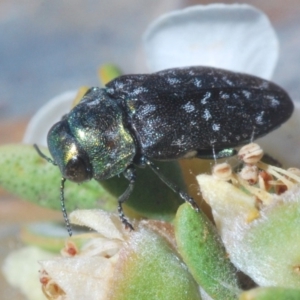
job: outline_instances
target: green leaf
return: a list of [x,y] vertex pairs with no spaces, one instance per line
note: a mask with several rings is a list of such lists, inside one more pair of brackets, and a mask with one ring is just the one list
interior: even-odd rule
[[185,203],[178,210],[175,222],[175,235],[179,251],[193,276],[198,283],[213,299],[227,300],[237,299],[237,296],[240,292],[237,281],[236,273],[236,269],[231,263],[226,253],[225,249],[215,228],[205,215],[201,212],[198,213],[191,208],[189,204]]
[[[27,145],[6,145],[0,147],[0,185],[5,189],[21,198],[48,208],[60,210],[60,186],[61,174],[58,167],[51,164],[39,156],[33,146]],[[150,168],[137,168],[137,179],[134,190],[126,204],[130,209],[145,217],[165,220],[169,221],[173,219],[179,205],[184,201],[160,180]],[[94,208],[101,208],[107,211],[116,211],[117,207],[117,198],[125,191],[128,186],[128,181],[121,175],[105,181],[98,182],[93,180],[79,184],[68,181],[65,184],[65,197],[67,210]],[[157,164],[164,175],[178,185],[182,187],[184,186],[181,170],[177,162]],[[41,148],[42,152],[49,156],[49,151],[45,148]]]
[[157,299],[172,300],[192,300],[201,299],[199,293],[198,286],[176,253],[164,238],[148,229],[142,229],[132,233],[126,247],[121,250],[119,260],[115,270],[113,280],[114,280],[112,296],[110,299],[116,300],[120,299],[141,300]]
[[277,300],[299,300],[300,298],[300,289],[292,289],[280,287],[260,287],[245,292],[240,295],[239,300],[272,300],[276,299]]
[[280,195],[284,200],[272,205],[272,206],[261,211],[262,217],[252,222],[245,232],[240,244],[240,251],[248,249],[240,259],[244,263],[245,272],[252,277],[254,281],[262,285],[279,286],[293,288],[300,288],[300,255],[299,251],[300,237],[300,207],[299,203],[300,195],[299,187],[288,193]]
[[[61,175],[59,169],[46,161],[38,155],[33,146],[27,145],[16,144],[14,145],[5,145],[0,147],[0,184],[3,188],[25,200],[32,202],[44,207],[60,210],[60,183]],[[97,206],[109,211],[115,211],[116,207],[116,198],[112,196],[95,181],[90,181],[79,185],[71,182],[66,182],[65,187],[65,192],[66,206],[68,210],[73,210],[77,208],[93,208]],[[40,149],[47,155],[49,155],[48,149]]]

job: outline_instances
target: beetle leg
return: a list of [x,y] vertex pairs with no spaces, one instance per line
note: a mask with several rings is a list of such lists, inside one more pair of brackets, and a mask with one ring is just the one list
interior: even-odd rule
[[215,159],[228,158],[233,156],[237,154],[237,151],[234,149],[233,148],[219,149],[211,148],[213,149],[202,149],[197,151],[196,157],[202,159]]
[[176,193],[178,193],[181,198],[185,201],[189,203],[197,212],[199,211],[199,207],[198,206],[192,197],[191,197],[186,193],[180,189],[177,185],[167,179],[151,161],[146,158],[143,158],[145,162],[160,179],[163,182],[172,190]]
[[125,226],[126,229],[134,230],[133,226],[131,224],[125,217],[123,210],[122,205],[129,197],[133,190],[136,179],[136,171],[133,165],[130,165],[123,173],[124,177],[129,181],[129,184],[127,188],[123,194],[118,198],[118,209],[119,217],[122,222]]

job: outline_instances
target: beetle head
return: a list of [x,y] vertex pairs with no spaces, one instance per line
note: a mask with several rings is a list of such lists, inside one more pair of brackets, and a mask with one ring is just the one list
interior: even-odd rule
[[67,179],[78,183],[83,181],[90,180],[93,176],[92,166],[91,165],[87,154],[78,143],[70,131],[66,119],[54,124],[50,130],[47,137],[49,150],[55,162],[59,167],[63,177]]
[[69,114],[51,128],[48,134],[48,147],[55,162],[59,167],[63,176],[71,181],[80,182],[94,178],[97,180],[107,179],[123,172],[129,164],[131,164],[136,153],[134,139],[124,125],[125,121],[124,112],[120,106],[113,100],[109,98],[104,89],[96,88],[92,88],[88,92],[77,106],[72,109]]

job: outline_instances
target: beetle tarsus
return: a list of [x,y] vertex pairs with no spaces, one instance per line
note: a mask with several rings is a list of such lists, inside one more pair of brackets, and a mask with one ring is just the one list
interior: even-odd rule
[[178,193],[183,200],[191,205],[193,209],[197,212],[201,211],[200,210],[198,206],[192,197],[191,197],[186,193],[182,191],[178,190]]
[[122,207],[121,203],[119,203],[118,208],[119,217],[121,221],[124,225],[126,230],[128,230],[133,231],[134,229],[134,228],[131,224],[125,217]]

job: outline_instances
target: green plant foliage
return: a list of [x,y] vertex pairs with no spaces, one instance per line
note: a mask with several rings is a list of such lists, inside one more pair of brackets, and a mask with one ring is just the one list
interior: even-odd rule
[[[5,189],[21,198],[48,208],[60,210],[60,185],[61,175],[59,169],[40,157],[32,146],[28,145],[14,144],[16,145],[6,145],[0,147],[0,185]],[[137,170],[137,180],[134,190],[126,204],[126,205],[139,214],[146,217],[166,220],[170,221],[174,218],[178,206],[183,202],[181,198],[168,187],[148,168],[140,169]],[[105,181],[98,182],[93,180],[79,184],[67,181],[65,184],[65,197],[67,210],[70,211],[78,208],[82,209],[89,208],[101,208],[108,211],[116,211],[117,205],[117,199],[126,189],[128,185],[128,181],[122,176],[115,176],[115,177]],[[177,162],[163,163],[158,164],[162,173],[182,187],[184,186],[180,168]],[[43,153],[49,155],[47,148],[42,148]]]
[[300,289],[292,289],[280,287],[259,287],[261,288],[256,288],[245,292],[241,294],[239,300],[291,300],[299,300],[300,298]]
[[187,269],[177,255],[164,238],[147,229],[144,229],[131,235],[128,246],[121,250],[119,262],[116,268],[114,277],[115,285],[110,299],[120,299],[143,300],[155,299],[174,300],[192,300],[201,299],[199,293],[198,286]]
[[[61,175],[59,169],[46,161],[38,155],[33,146],[27,145],[16,144],[12,145],[5,145],[0,147],[0,184],[3,188],[25,200],[32,202],[44,207],[60,210],[60,183]],[[96,181],[90,181],[79,185],[71,182],[66,182],[65,187],[65,192],[66,206],[68,210],[73,210],[77,208],[89,208],[99,206],[110,211],[115,209],[115,198],[108,194]],[[47,155],[50,155],[46,148],[41,150]]]
[[175,223],[175,235],[179,251],[183,258],[191,273],[200,286],[215,300],[237,299],[237,296],[240,292],[237,281],[236,270],[228,258],[224,247],[217,233],[215,228],[203,213],[198,213],[191,208],[189,204],[182,204],[177,213]]

